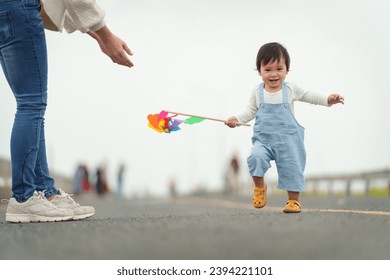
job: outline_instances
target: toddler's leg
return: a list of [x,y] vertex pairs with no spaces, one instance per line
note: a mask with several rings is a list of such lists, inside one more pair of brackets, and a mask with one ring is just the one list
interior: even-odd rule
[[252,146],[252,151],[247,160],[250,174],[251,174],[254,184],[253,195],[252,200],[254,208],[263,208],[266,204],[266,194],[267,186],[263,177],[265,173],[270,167],[270,162],[273,158],[272,152],[269,147],[259,142],[255,142],[253,148]]
[[265,188],[266,184],[264,178],[265,177],[252,176],[253,182],[254,182],[254,186],[257,188]]
[[288,191],[288,199],[290,200],[294,200],[299,201],[299,198],[300,192],[298,192]]
[[252,198],[253,206],[256,208],[263,208],[266,204],[266,193],[267,187],[265,182],[264,177],[262,177],[252,176],[254,184],[253,196]]
[[299,197],[300,193],[298,192],[288,191],[288,201],[284,209],[283,210],[284,213],[299,213],[302,211],[302,207],[300,203],[299,202]]

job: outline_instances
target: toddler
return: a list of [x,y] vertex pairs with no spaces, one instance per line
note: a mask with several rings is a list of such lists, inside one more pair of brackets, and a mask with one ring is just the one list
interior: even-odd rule
[[256,68],[263,81],[260,85],[253,90],[249,103],[245,111],[240,114],[228,118],[224,123],[234,129],[239,121],[245,123],[255,118],[252,141],[253,145],[251,153],[247,159],[248,167],[254,183],[253,197],[252,201],[255,208],[263,208],[266,204],[267,185],[263,177],[270,166],[270,161],[274,159],[278,172],[278,188],[286,190],[288,194],[288,201],[283,210],[286,213],[298,213],[302,211],[302,207],[299,201],[299,194],[304,191],[304,171],[306,160],[306,153],[304,145],[304,128],[297,121],[294,116],[294,102],[298,101],[327,106],[339,103],[344,104],[344,98],[335,92],[326,97],[311,91],[305,90],[294,84],[285,81],[290,65],[290,57],[285,47],[278,43],[266,43],[259,49],[256,62]]

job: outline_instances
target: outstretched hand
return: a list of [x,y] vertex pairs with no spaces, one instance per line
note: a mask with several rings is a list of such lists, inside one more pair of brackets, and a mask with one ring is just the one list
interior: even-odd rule
[[335,93],[328,95],[328,105],[333,105],[339,103],[345,104],[344,103],[344,97],[336,93]]
[[96,39],[103,53],[110,57],[113,62],[123,66],[132,67],[134,66],[128,57],[128,56],[133,54],[125,42],[115,35],[109,30],[107,26],[106,26],[101,29],[95,32],[88,32],[89,35],[95,39]]

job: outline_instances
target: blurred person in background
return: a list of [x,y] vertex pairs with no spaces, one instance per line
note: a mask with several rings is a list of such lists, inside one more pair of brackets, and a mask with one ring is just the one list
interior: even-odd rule
[[117,174],[117,195],[119,198],[123,198],[123,192],[125,177],[124,179],[125,175],[126,167],[124,163],[121,163],[119,166]]

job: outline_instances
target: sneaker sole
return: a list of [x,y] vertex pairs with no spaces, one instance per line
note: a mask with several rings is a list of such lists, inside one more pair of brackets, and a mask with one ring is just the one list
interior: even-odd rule
[[49,217],[34,215],[24,214],[6,214],[6,221],[12,223],[28,223],[33,222],[31,223],[38,222],[58,222],[71,220],[74,216],[54,217]]
[[76,215],[71,219],[74,220],[80,220],[85,219],[94,215],[96,213],[88,213],[90,214]]

